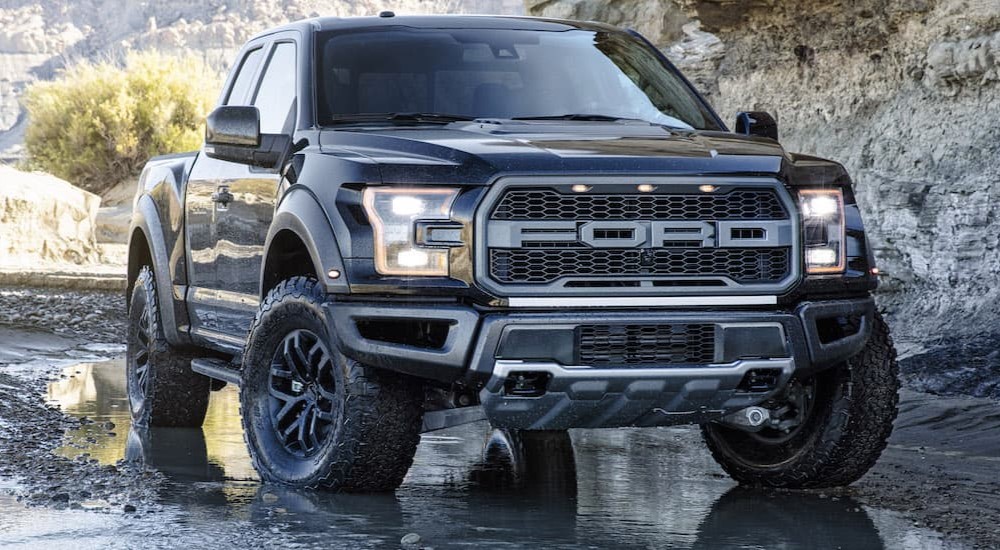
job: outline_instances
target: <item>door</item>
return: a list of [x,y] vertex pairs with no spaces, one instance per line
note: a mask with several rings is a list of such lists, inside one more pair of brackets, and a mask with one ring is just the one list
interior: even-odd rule
[[[187,181],[185,203],[185,223],[188,248],[188,293],[186,297],[190,316],[192,337],[201,342],[209,338],[215,339],[222,326],[218,313],[219,290],[225,288],[219,282],[217,255],[219,233],[218,228],[219,217],[226,213],[231,203],[226,201],[229,191],[226,187],[226,182],[246,171],[244,166],[209,158],[202,153],[196,158]],[[266,51],[263,44],[250,47],[237,64],[222,104],[233,105],[247,105],[265,57]]]
[[[260,281],[265,241],[272,221],[281,178],[277,170],[253,168],[242,164],[228,172],[223,183],[232,199],[224,211],[216,207],[216,224],[217,236],[214,254],[217,284],[216,303],[220,331],[231,340],[244,341],[259,305]],[[278,39],[271,47],[250,103],[258,108],[260,113],[260,129],[263,134],[292,134],[295,126],[296,88],[296,43]]]

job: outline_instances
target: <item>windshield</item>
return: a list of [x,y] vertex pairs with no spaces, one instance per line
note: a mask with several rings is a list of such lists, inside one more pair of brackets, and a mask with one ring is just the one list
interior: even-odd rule
[[[419,115],[439,115],[435,121],[487,118],[513,119],[562,118],[581,120],[636,119],[682,129],[719,129],[711,114],[690,88],[645,45],[626,33],[585,30],[553,31],[495,29],[420,29],[398,27],[357,31],[321,33],[318,42],[318,114],[322,126],[368,119],[390,122],[430,120]],[[404,117],[389,118],[391,114],[409,114]]]

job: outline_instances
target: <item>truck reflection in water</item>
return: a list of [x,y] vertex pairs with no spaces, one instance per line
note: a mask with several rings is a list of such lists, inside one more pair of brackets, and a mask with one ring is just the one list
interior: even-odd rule
[[352,495],[293,490],[258,483],[246,453],[240,429],[237,392],[230,387],[214,394],[204,429],[130,430],[122,362],[77,365],[66,370],[66,377],[52,383],[47,397],[68,412],[95,421],[67,434],[61,453],[72,458],[84,452],[106,464],[125,458],[162,472],[169,480],[161,497],[170,517],[185,524],[176,542],[240,541],[245,545],[312,545],[343,548],[398,546],[402,535],[418,533],[425,545],[439,548],[455,546],[576,548],[580,547],[705,548],[879,548],[905,542],[942,547],[936,533],[912,527],[904,518],[889,512],[869,509],[844,496],[787,492],[761,492],[734,487],[707,455],[696,430],[688,428],[558,432],[510,433],[475,424],[423,436],[414,466],[400,491],[387,495]]

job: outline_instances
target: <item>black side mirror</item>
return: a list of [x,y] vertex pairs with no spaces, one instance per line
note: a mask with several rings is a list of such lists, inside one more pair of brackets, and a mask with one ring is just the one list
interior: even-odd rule
[[289,148],[291,137],[281,134],[260,134],[260,117],[258,109],[252,106],[219,106],[206,118],[205,154],[211,158],[248,165],[256,167],[272,169],[277,168]]
[[750,135],[770,138],[776,141],[778,140],[778,125],[774,118],[766,112],[741,112],[737,114],[735,131],[737,134]]

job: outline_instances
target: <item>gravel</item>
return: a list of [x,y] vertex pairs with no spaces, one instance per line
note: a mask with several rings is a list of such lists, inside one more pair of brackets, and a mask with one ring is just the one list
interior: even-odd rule
[[[157,472],[124,462],[113,465],[102,465],[85,454],[72,459],[55,454],[53,450],[65,444],[64,433],[95,422],[87,417],[75,418],[46,403],[44,398],[48,382],[60,376],[60,359],[66,358],[57,352],[50,362],[33,362],[45,366],[29,369],[0,369],[0,454],[0,477],[16,479],[19,485],[18,500],[30,506],[46,506],[62,509],[85,508],[108,511],[146,511],[159,508],[155,501],[163,476]],[[8,334],[47,332],[57,334],[80,349],[92,349],[94,344],[118,344],[108,349],[120,349],[125,333],[124,296],[119,293],[97,292],[73,292],[51,289],[20,288],[0,290],[0,325],[12,327]],[[108,421],[102,427],[109,431],[116,427]]]
[[19,483],[18,500],[29,506],[49,506],[58,509],[86,507],[90,509],[109,511],[128,509],[147,511],[159,509],[156,500],[163,478],[162,474],[122,461],[115,465],[102,465],[85,453],[72,459],[55,454],[53,450],[65,444],[64,433],[81,428],[86,422],[64,414],[56,407],[47,405],[43,399],[48,381],[56,374],[45,369],[12,374],[0,371],[0,415],[5,421],[0,427],[0,477],[15,479]]
[[123,293],[102,292],[98,291],[86,292],[36,288],[0,289],[0,325],[46,330],[60,335],[79,338],[89,343],[123,343],[125,339],[126,321],[125,298]]

